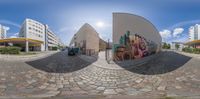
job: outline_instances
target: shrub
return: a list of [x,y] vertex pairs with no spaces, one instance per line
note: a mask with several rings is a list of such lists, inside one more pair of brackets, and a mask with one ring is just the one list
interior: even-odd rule
[[184,50],[182,51],[190,53],[200,54],[200,49],[198,48],[192,48],[186,47],[182,49]]
[[196,48],[194,48],[193,51],[193,53],[198,54],[200,54],[200,49]]
[[171,48],[170,44],[164,43],[162,46],[163,49],[170,49]]
[[59,48],[57,47],[52,47],[52,50],[55,51]]
[[21,49],[22,48],[16,47],[1,47],[0,50],[0,54],[19,54]]

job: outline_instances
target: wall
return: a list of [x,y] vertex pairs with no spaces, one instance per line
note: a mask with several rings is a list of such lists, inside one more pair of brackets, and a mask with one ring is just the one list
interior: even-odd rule
[[70,45],[74,45],[74,47],[82,48],[80,49],[84,52],[86,52],[86,54],[90,52],[89,51],[97,53],[98,51],[99,53],[99,36],[98,34],[93,27],[86,23],[87,24],[84,24],[74,36],[71,41],[70,44]]
[[125,13],[113,13],[113,56],[114,60],[120,60],[133,59],[140,58],[159,52],[161,49],[161,37],[159,33],[155,27],[147,20],[142,17],[136,15]]

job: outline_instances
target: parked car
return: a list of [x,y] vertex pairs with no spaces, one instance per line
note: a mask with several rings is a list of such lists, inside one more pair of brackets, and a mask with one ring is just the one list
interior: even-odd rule
[[68,54],[69,56],[73,56],[76,55],[75,50],[73,48],[69,48],[68,50]]

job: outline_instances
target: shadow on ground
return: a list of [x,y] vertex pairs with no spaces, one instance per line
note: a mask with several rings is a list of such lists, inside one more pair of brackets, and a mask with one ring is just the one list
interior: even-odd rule
[[96,61],[97,60],[95,60],[91,62],[87,62],[83,60],[77,56],[69,56],[67,55],[67,51],[61,51],[63,52],[59,52],[50,56],[40,59],[31,61],[27,61],[26,63],[31,66],[35,68],[46,72],[53,73],[68,73],[82,69],[86,67]]
[[[192,58],[181,54],[178,54],[178,53],[171,51],[166,51],[158,53],[158,55],[152,56],[154,57],[150,56],[146,57],[146,59],[150,57],[154,58],[152,59],[146,63],[142,65],[129,66],[129,67],[122,66],[123,63],[119,64],[118,62],[117,64],[122,67],[125,68],[125,69],[135,73],[146,75],[151,75],[162,74],[170,72],[175,70],[181,67],[191,59]],[[143,61],[143,59],[140,59],[140,61]],[[132,61],[134,61],[133,59]]]

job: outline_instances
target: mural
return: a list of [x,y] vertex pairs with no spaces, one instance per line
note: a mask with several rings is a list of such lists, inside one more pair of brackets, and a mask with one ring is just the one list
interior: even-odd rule
[[157,48],[157,44],[152,41],[146,39],[138,34],[130,33],[130,31],[128,31],[123,35],[121,36],[119,40],[119,44],[114,44],[113,48],[114,54],[114,60],[116,61],[120,61],[136,59],[145,57],[156,53]]

